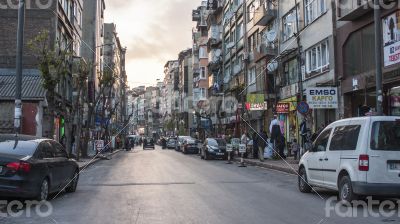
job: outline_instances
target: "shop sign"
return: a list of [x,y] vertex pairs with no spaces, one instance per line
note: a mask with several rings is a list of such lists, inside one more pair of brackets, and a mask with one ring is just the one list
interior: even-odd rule
[[398,11],[386,17],[382,20],[383,37],[384,51],[384,66],[386,67],[400,62],[400,11]]
[[280,114],[289,113],[290,109],[290,103],[278,103],[276,107],[276,113]]
[[314,87],[312,88],[307,88],[306,94],[307,96],[307,102],[310,108],[313,109],[333,109],[338,108],[338,92],[336,87]]
[[266,103],[264,94],[248,94],[247,96],[246,109],[250,111],[254,111],[267,110],[267,101]]

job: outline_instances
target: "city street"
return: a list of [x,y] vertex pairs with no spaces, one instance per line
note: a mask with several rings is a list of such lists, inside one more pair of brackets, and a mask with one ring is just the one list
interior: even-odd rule
[[[274,224],[287,223],[304,223],[311,224],[334,223],[400,223],[400,218],[366,218],[348,219],[338,217],[332,213],[330,219],[325,216],[325,200],[320,199],[316,194],[303,194],[298,191],[297,186],[296,176],[256,167],[239,168],[237,163],[229,165],[222,161],[203,161],[196,155],[184,155],[176,151],[156,149],[144,151],[138,147],[132,152],[123,152],[116,154],[111,161],[101,161],[90,167],[81,174],[79,186],[76,193],[70,194],[63,194],[50,202],[54,208],[52,215],[46,218],[35,217],[5,218],[0,218],[0,223],[6,224],[17,223],[36,223],[40,224],[53,223],[63,224],[72,223],[82,224],[91,223],[101,224],[118,223],[225,223],[270,223]],[[335,195],[326,191],[318,191],[325,199]]]

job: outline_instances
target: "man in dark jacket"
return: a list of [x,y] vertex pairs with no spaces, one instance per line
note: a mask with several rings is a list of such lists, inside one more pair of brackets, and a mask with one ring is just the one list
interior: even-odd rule
[[258,156],[258,149],[259,151],[258,145],[259,137],[257,132],[254,132],[252,137],[253,141],[253,158],[257,158]]

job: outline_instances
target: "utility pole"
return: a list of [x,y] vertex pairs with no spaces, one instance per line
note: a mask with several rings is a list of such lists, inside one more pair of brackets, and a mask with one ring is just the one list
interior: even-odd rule
[[295,35],[298,47],[297,58],[298,80],[298,86],[300,97],[299,102],[302,102],[303,100],[303,80],[301,68],[302,67],[301,50],[300,36],[299,21],[298,15],[299,15],[298,9],[297,0],[295,0],[295,10],[296,16],[295,14],[296,20],[295,19],[296,25],[296,35]]
[[378,0],[374,0],[374,7],[375,39],[375,50],[376,82],[376,111],[378,116],[382,116],[383,114],[382,101],[383,103],[382,88],[382,60],[381,62],[382,54],[381,50],[382,44],[382,33],[381,14],[379,2],[381,2]]
[[25,12],[25,0],[19,0],[18,19],[17,41],[17,45],[16,68],[16,82],[15,103],[14,122],[14,126],[16,134],[20,133],[21,126],[22,106],[22,58],[23,54],[24,34]]

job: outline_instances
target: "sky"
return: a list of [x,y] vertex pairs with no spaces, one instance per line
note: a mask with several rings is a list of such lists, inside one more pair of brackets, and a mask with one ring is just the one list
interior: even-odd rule
[[191,19],[193,9],[201,4],[201,0],[106,0],[106,5],[105,22],[109,23],[112,22],[116,24],[119,37],[122,45],[127,47],[126,69],[130,87],[145,85],[147,86],[156,84],[156,79],[163,79],[163,72],[165,63],[169,60],[176,60],[179,52],[191,47],[191,34],[193,23]]

